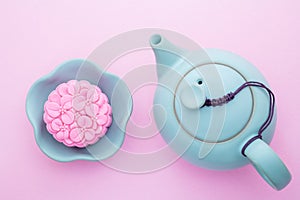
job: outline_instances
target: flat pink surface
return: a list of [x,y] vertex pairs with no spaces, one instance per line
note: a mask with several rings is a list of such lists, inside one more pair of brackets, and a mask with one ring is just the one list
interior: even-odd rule
[[[0,153],[0,199],[202,199],[300,199],[300,153],[299,149],[300,95],[299,89],[300,81],[300,64],[299,47],[300,43],[299,2],[279,0],[254,1],[226,0],[195,1],[187,0],[177,2],[171,1],[154,0],[146,2],[138,0],[120,1],[83,1],[79,3],[70,0],[50,1],[46,2],[34,0],[22,1],[1,1],[0,12],[0,48],[2,76],[0,80],[2,97],[0,107],[1,130]],[[271,145],[285,162],[293,176],[291,183],[283,191],[277,192],[268,186],[257,174],[251,165],[239,169],[223,172],[210,171],[193,166],[181,159],[164,169],[152,173],[137,175],[118,172],[96,162],[79,161],[68,163],[58,163],[46,157],[39,149],[35,142],[32,128],[25,114],[25,97],[30,87],[36,79],[48,73],[57,65],[67,60],[75,58],[84,58],[101,43],[117,34],[134,29],[153,27],[173,30],[188,36],[203,46],[226,49],[241,55],[249,60],[261,70],[271,85],[277,98],[278,118],[276,133]]]

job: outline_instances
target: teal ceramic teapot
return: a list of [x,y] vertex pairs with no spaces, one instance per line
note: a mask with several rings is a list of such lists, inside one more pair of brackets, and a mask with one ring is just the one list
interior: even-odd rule
[[273,150],[268,145],[272,139],[274,133],[276,121],[276,113],[274,97],[264,77],[251,63],[236,55],[226,51],[214,49],[207,49],[203,51],[187,51],[177,47],[160,35],[152,35],[150,42],[155,54],[157,65],[158,86],[155,95],[154,104],[159,106],[163,109],[155,109],[154,114],[156,123],[165,141],[180,155],[185,159],[198,166],[210,169],[224,170],[236,168],[251,163],[262,177],[274,188],[278,190],[282,189],[290,182],[291,176],[287,168]]

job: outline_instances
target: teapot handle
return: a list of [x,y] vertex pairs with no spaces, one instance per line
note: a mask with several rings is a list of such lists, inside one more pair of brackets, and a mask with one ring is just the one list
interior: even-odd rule
[[289,171],[285,165],[279,157],[272,149],[271,147],[262,140],[261,139],[257,139],[248,145],[244,152],[245,155],[250,161],[257,171],[268,184],[274,188],[274,189],[279,190],[283,189],[290,181],[291,179],[291,175]]

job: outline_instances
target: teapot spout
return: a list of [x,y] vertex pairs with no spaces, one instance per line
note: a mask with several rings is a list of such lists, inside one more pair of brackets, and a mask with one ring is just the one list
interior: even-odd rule
[[151,36],[150,40],[150,44],[154,52],[156,58],[157,68],[157,72],[158,78],[161,77],[168,68],[172,67],[178,63],[178,62],[183,61],[183,55],[185,54],[183,50],[177,47],[170,42],[159,34],[156,34]]

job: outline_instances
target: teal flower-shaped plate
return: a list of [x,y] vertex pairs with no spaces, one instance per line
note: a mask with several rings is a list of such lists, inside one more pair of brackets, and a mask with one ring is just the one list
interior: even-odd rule
[[[49,157],[57,161],[66,162],[77,160],[87,160],[94,161],[106,159],[118,151],[124,141],[126,126],[132,111],[132,97],[125,83],[121,79],[116,76],[103,71],[93,63],[83,60],[72,60],[61,65],[49,74],[36,81],[29,90],[26,101],[26,110],[28,118],[33,126],[36,142],[41,150]],[[112,123],[104,137],[100,138],[98,142],[85,148],[69,147],[55,140],[51,134],[47,131],[45,122],[43,120],[44,104],[47,100],[49,94],[60,84],[74,79],[77,80],[86,80],[95,85],[98,85],[107,96],[112,107]]]

